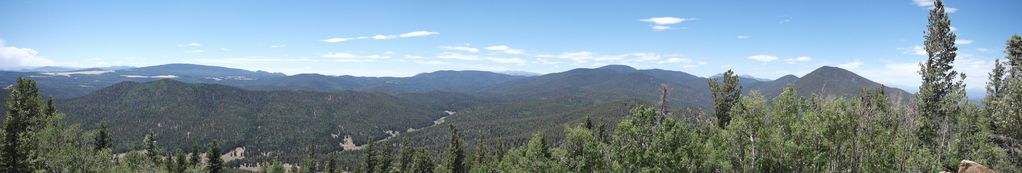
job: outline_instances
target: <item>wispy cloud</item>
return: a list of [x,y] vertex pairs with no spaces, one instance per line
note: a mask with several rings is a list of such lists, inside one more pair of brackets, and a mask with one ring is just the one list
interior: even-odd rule
[[415,37],[420,37],[424,36],[435,35],[439,34],[438,32],[424,31],[415,31],[411,32],[405,33],[399,35],[398,37],[402,38]]
[[28,48],[21,48],[10,46],[6,46],[3,40],[0,40],[0,68],[26,67],[37,66],[48,66],[55,65],[54,61],[40,56],[36,50]]
[[485,48],[485,49],[493,51],[499,51],[503,52],[507,54],[523,54],[524,52],[524,50],[516,49],[514,49],[506,45],[493,45],[495,46],[490,46]]
[[385,40],[401,38],[421,37],[440,34],[439,32],[427,31],[414,31],[400,34],[378,34],[371,36],[344,37],[333,37],[320,40],[320,41],[330,43],[338,43],[351,41],[356,40],[368,39],[381,40]]
[[187,53],[204,53],[205,51],[206,50],[197,49],[195,50],[191,50],[184,52]]
[[902,50],[902,53],[905,54],[911,54],[916,55],[927,56],[927,53],[923,45],[916,45],[915,46],[907,48],[898,48],[898,50]]
[[752,36],[743,35],[739,35],[735,37],[738,39],[750,39],[751,37]]
[[288,46],[284,44],[279,44],[277,45],[271,45],[270,48],[283,48]]
[[439,48],[449,50],[453,50],[469,52],[475,53],[480,51],[478,50],[480,49],[471,47],[465,46],[442,46]]
[[655,31],[661,31],[675,29],[687,29],[684,27],[673,27],[672,25],[678,24],[683,22],[688,21],[694,20],[694,18],[689,18],[669,17],[650,17],[652,18],[639,19],[639,21],[644,22],[652,23],[651,29]]
[[759,55],[757,55],[749,56],[748,59],[752,60],[767,63],[765,62],[770,62],[774,61],[778,59],[778,57],[769,55],[761,54]]
[[795,64],[799,62],[804,62],[813,60],[811,59],[813,58],[806,56],[800,56],[800,57],[785,59],[784,61],[789,64]]
[[957,39],[955,42],[956,45],[966,45],[971,44],[975,41],[972,40],[964,39]]

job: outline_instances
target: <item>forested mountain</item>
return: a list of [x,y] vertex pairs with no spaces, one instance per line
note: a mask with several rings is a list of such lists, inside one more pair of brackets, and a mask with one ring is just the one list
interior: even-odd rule
[[[356,143],[364,143],[369,135],[379,139],[388,136],[385,131],[404,131],[409,128],[427,127],[443,115],[445,110],[456,110],[474,103],[462,102],[463,97],[455,95],[445,97],[443,93],[409,95],[405,98],[378,93],[348,91],[327,93],[304,91],[249,91],[219,84],[191,84],[165,79],[145,83],[123,82],[85,96],[58,102],[60,109],[67,113],[70,121],[82,124],[88,129],[94,128],[101,122],[106,122],[113,136],[115,152],[139,149],[141,139],[147,131],[152,130],[158,135],[160,144],[170,150],[187,149],[194,143],[205,144],[215,139],[220,141],[225,148],[246,147],[246,151],[252,153],[277,153],[268,155],[277,158],[288,158],[295,155],[282,155],[278,153],[301,153],[301,149],[292,146],[319,145],[323,151],[339,151],[344,136],[352,136]],[[259,154],[249,154],[249,158],[258,160],[265,156]]]
[[68,98],[81,96],[114,84],[125,81],[147,82],[162,79],[172,79],[188,83],[208,83],[228,85],[247,89],[260,90],[296,90],[329,92],[350,90],[363,91],[376,91],[392,93],[424,92],[437,91],[469,93],[476,92],[481,89],[524,77],[483,71],[441,71],[420,74],[410,77],[367,77],[345,76],[330,76],[318,74],[301,74],[289,76],[279,73],[273,73],[212,66],[188,64],[168,64],[146,67],[118,69],[90,68],[56,72],[20,72],[0,71],[0,85],[8,86],[18,77],[26,77],[36,80],[40,85],[40,89],[43,95],[61,98]]

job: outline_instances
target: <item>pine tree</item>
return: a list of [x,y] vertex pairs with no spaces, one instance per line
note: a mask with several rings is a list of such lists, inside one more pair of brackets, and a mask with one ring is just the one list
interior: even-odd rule
[[991,73],[989,75],[987,84],[986,89],[987,97],[983,101],[984,105],[987,105],[987,110],[992,111],[991,109],[995,108],[994,102],[1000,95],[1003,91],[1005,86],[1005,76],[1006,70],[1005,66],[1001,63],[1000,59],[996,59],[994,64],[995,66]]
[[429,173],[434,172],[434,163],[428,151],[422,149],[418,149],[410,148],[414,154],[414,158],[411,165],[409,167],[409,171],[405,172],[416,173]]
[[176,165],[175,172],[178,173],[182,173],[186,171],[188,166],[187,159],[186,160],[185,155],[182,151],[178,150],[175,155],[175,159]]
[[336,158],[337,157],[332,154],[328,156],[328,159],[326,163],[326,172],[329,173],[336,173],[338,172]]
[[485,141],[485,132],[484,134],[482,130],[479,130],[479,135],[477,140],[475,152],[470,160],[471,169],[475,169],[486,166],[484,165],[488,160],[487,161],[488,152],[487,147]]
[[0,151],[0,172],[33,172],[32,165],[33,156],[36,151],[36,146],[26,142],[30,139],[33,131],[39,128],[35,122],[43,116],[42,108],[38,90],[35,81],[23,78],[18,78],[15,84],[11,88],[6,99],[7,110],[3,127],[3,136],[2,151]]
[[393,161],[391,155],[393,152],[393,144],[388,140],[380,142],[377,151],[379,154],[374,155],[379,158],[376,159],[377,164],[377,168],[373,169],[379,172],[385,172],[390,171]]
[[739,77],[731,70],[727,70],[721,78],[722,83],[715,79],[710,79],[709,84],[714,100],[714,106],[715,110],[714,114],[717,119],[717,123],[718,127],[723,128],[730,122],[731,118],[728,113],[731,109],[739,100],[742,94],[742,86],[739,85]]
[[1003,90],[999,92],[992,104],[987,106],[991,111],[991,118],[993,121],[995,138],[999,145],[1007,151],[1008,159],[1012,164],[1019,168],[1022,168],[1022,140],[1022,36],[1014,35],[1007,41],[1006,52],[1008,61],[1007,74],[1003,82]]
[[154,163],[159,163],[159,159],[160,153],[159,149],[156,143],[157,141],[157,137],[153,131],[149,129],[149,132],[145,135],[144,140],[144,149],[146,152],[147,157]]
[[464,173],[468,170],[464,166],[465,155],[461,145],[460,135],[454,125],[448,125],[451,132],[451,136],[450,143],[444,155],[443,168],[447,171],[453,173]]
[[307,150],[307,154],[305,159],[301,161],[300,169],[299,173],[311,173],[315,172],[316,161],[315,154],[315,145],[310,145]]
[[224,161],[220,158],[219,142],[214,140],[209,146],[209,148],[206,154],[207,158],[207,165],[206,170],[210,172],[211,173],[221,173],[223,170],[224,165]]
[[108,130],[106,122],[102,122],[101,121],[99,130],[96,135],[94,141],[94,149],[95,151],[99,151],[105,149],[111,149],[112,147],[112,140]]
[[363,145],[362,149],[363,151],[363,160],[359,163],[359,167],[356,171],[363,173],[373,173],[377,171],[373,170],[377,167],[377,163],[375,154],[374,150],[374,146],[372,143],[373,139],[370,135],[367,140],[367,143]]
[[950,30],[951,24],[942,1],[936,0],[934,4],[934,8],[930,10],[929,21],[927,28],[924,44],[928,57],[926,61],[920,65],[920,73],[922,77],[922,82],[917,97],[917,105],[922,121],[921,126],[917,134],[923,144],[932,148],[937,151],[938,163],[943,162],[942,166],[948,169],[953,167],[945,157],[948,146],[954,133],[953,128],[957,119],[955,116],[959,110],[959,102],[964,96],[964,81],[965,75],[953,70],[953,63],[957,55],[957,49],[955,45],[956,35]]
[[275,160],[264,169],[266,173],[285,173],[285,169],[281,161],[277,160]]
[[402,135],[400,145],[399,158],[398,158],[396,167],[398,172],[409,172],[411,168],[412,163],[415,158],[415,150],[404,135]]
[[197,166],[201,164],[200,152],[201,150],[197,144],[198,143],[193,142],[192,144],[191,153],[189,158],[189,162],[190,166]]

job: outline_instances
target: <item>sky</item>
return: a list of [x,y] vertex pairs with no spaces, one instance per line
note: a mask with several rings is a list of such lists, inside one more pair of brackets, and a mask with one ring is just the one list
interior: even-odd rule
[[[655,68],[687,72],[699,76],[711,76],[732,68],[738,73],[763,78],[775,78],[790,74],[801,76],[821,66],[838,66],[876,81],[914,92],[919,85],[918,64],[926,58],[921,46],[931,3],[925,0],[878,0],[848,1],[812,0],[746,1],[726,0],[704,1],[551,1],[547,0],[449,1],[262,1],[255,0],[183,1],[86,1],[0,0],[0,69],[17,69],[40,66],[92,67],[117,66],[147,66],[174,63],[189,63],[294,74],[307,73],[365,76],[407,76],[439,70],[524,71],[539,73],[549,73],[614,64],[628,65],[641,69]],[[1022,23],[1018,22],[1022,0],[947,0],[959,48],[956,69],[967,74],[967,88],[981,91],[995,59],[1004,57],[1004,43],[1011,35],[1022,32]]]

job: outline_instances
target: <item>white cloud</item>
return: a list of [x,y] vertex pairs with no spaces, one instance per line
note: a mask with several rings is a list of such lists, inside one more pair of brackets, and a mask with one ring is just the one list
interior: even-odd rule
[[391,34],[378,34],[371,36],[346,37],[338,37],[326,38],[319,41],[330,43],[337,43],[350,41],[357,40],[368,39],[381,40],[385,40],[401,38],[418,37],[426,36],[435,35],[439,34],[439,32],[425,31],[412,31],[414,32],[409,32],[395,35]]
[[439,48],[450,50],[455,50],[469,52],[475,53],[480,51],[478,50],[480,49],[471,47],[463,46],[443,46]]
[[184,52],[187,53],[203,53],[206,51],[199,49],[195,49],[197,50],[191,50]]
[[916,55],[927,56],[928,55],[926,51],[924,46],[920,45],[916,45],[910,48],[898,48],[898,50],[902,50],[902,53],[905,54],[912,54]]
[[271,45],[270,48],[283,48],[288,46],[284,44],[280,44],[278,45]]
[[396,36],[392,35],[375,35],[370,38],[372,38],[376,40],[380,40],[391,39],[397,38]]
[[669,17],[651,17],[653,18],[640,19],[640,21],[653,23],[656,25],[670,25],[680,23],[682,22],[692,20],[690,19],[685,18]]
[[956,45],[966,45],[971,44],[975,41],[972,40],[964,39],[957,39],[955,42]]
[[514,49],[506,45],[493,45],[495,46],[490,46],[485,48],[485,49],[493,51],[501,51],[507,54],[522,54],[525,52],[522,50],[518,49]]
[[424,31],[415,31],[411,32],[405,33],[399,35],[399,37],[403,38],[414,37],[419,37],[424,36],[435,35],[439,34],[438,32]]
[[913,1],[916,6],[923,7],[929,7],[934,5],[933,2],[933,0],[913,0]]
[[20,48],[11,46],[9,47],[5,45],[3,40],[0,40],[0,68],[24,67],[47,66],[56,65],[53,61],[38,55],[38,52],[32,49],[28,48]]
[[231,49],[225,48],[220,48],[221,51],[231,51]]
[[735,37],[738,39],[750,39],[751,37],[752,36],[743,35],[739,35]]
[[336,37],[334,38],[329,38],[321,40],[321,41],[331,43],[336,43],[349,41],[358,39],[363,37],[349,38],[342,38]]
[[948,13],[954,13],[958,11],[958,9],[956,8],[950,7],[946,7],[945,10]]
[[693,18],[689,18],[667,17],[650,17],[652,18],[641,19],[638,21],[652,23],[653,25],[650,29],[657,31],[661,31],[673,29],[687,29],[683,27],[673,27],[669,25],[672,25],[682,23],[682,22],[694,20]]
[[800,56],[800,57],[785,59],[785,62],[789,64],[796,64],[798,62],[802,62],[811,61],[812,59],[811,57],[805,56]]
[[862,65],[863,63],[858,60],[855,60],[855,61],[843,64],[836,65],[839,67],[845,69],[856,69]]
[[769,55],[765,55],[762,54],[758,55],[749,56],[748,59],[766,63],[767,62],[769,62],[774,61],[778,59],[778,57]]

